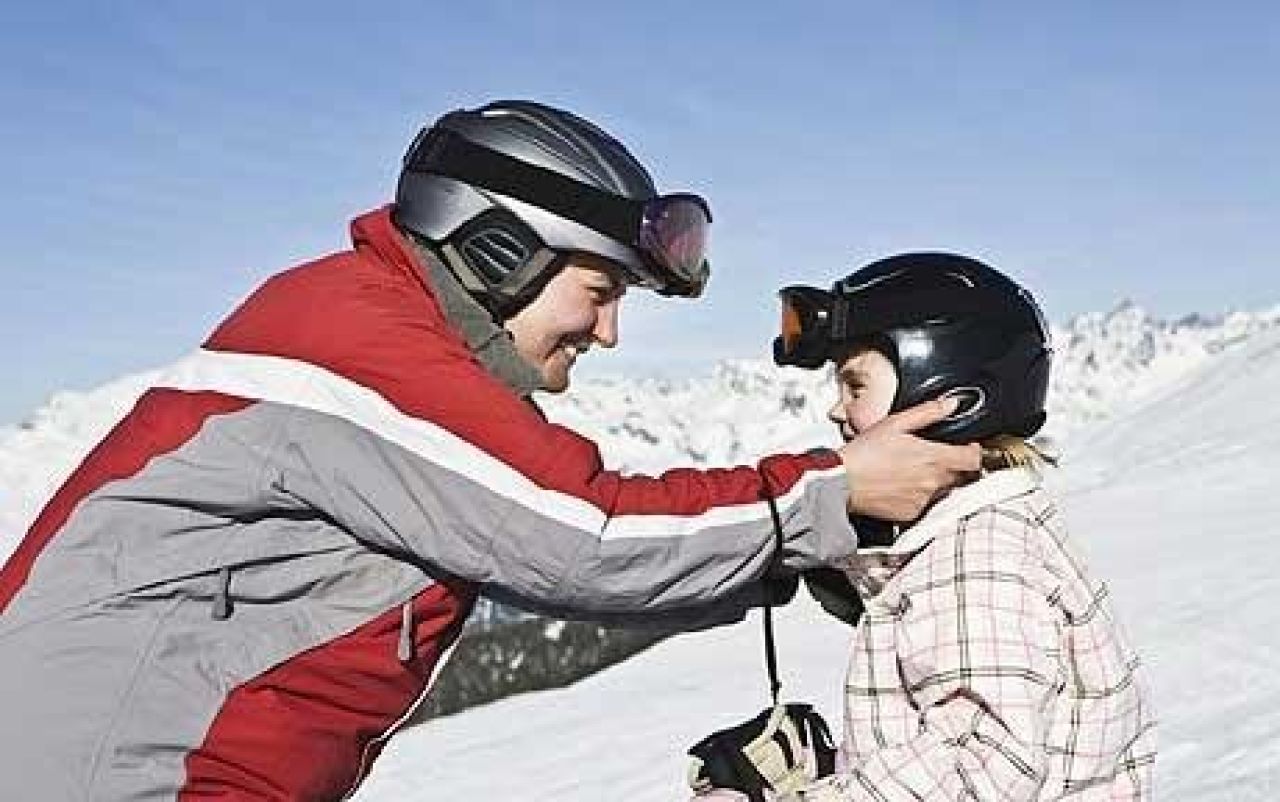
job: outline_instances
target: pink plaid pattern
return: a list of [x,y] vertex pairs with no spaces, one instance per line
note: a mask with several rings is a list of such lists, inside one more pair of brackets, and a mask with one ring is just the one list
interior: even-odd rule
[[915,552],[861,554],[845,567],[858,586],[878,591],[866,600],[866,613],[854,634],[846,683],[845,733],[841,770],[803,798],[827,800],[1075,800],[1082,802],[1151,799],[1156,730],[1135,657],[1112,614],[1105,586],[1092,580],[1070,542],[1051,497],[1039,487],[958,518]]

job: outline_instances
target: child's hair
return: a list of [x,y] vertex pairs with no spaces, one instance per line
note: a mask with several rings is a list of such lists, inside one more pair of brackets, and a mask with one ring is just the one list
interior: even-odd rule
[[991,471],[1017,467],[1029,467],[1037,470],[1047,465],[1056,467],[1058,458],[1039,446],[1023,438],[1009,435],[997,435],[981,442],[982,452],[982,468],[987,471]]

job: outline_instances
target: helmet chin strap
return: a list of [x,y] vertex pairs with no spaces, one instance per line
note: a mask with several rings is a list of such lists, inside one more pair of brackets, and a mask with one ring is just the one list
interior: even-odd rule
[[858,548],[883,548],[892,545],[896,539],[900,529],[899,525],[886,520],[862,516],[850,516],[850,521],[853,525],[858,535]]

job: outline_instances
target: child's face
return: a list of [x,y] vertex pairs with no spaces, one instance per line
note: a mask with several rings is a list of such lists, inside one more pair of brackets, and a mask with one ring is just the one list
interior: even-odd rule
[[855,347],[837,364],[836,375],[839,397],[828,413],[829,419],[838,426],[843,439],[847,442],[888,415],[897,391],[898,379],[892,363],[882,353],[867,347]]

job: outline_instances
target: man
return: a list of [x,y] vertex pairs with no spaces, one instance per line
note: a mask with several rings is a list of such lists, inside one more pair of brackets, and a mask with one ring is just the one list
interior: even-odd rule
[[[584,119],[536,103],[505,102],[447,115],[421,134],[406,157],[394,207],[366,214],[352,223],[353,248],[268,279],[202,346],[147,393],[50,501],[0,577],[0,799],[340,799],[360,782],[387,736],[424,695],[482,585],[576,616],[661,616],[708,605],[748,590],[776,561],[795,571],[847,555],[857,547],[849,509],[906,519],[978,464],[975,449],[938,447],[899,433],[947,414],[937,407],[914,411],[843,451],[771,456],[755,467],[628,477],[603,469],[595,444],[545,420],[527,398],[535,390],[563,391],[575,361],[588,347],[616,343],[618,307],[627,284],[696,297],[705,282],[706,203],[692,195],[658,195],[647,173],[617,141]],[[773,510],[784,528],[783,552],[774,554]]]

